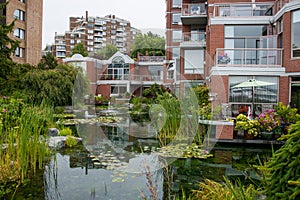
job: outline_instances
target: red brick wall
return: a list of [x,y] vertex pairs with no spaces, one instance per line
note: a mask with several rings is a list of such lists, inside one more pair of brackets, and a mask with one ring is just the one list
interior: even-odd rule
[[97,88],[97,93],[96,93],[97,95],[100,94],[106,99],[109,99],[110,97],[110,85],[108,84],[100,84],[102,85],[98,85]]
[[216,125],[216,139],[226,139],[230,140],[233,139],[233,132],[234,126],[232,125]]
[[289,103],[289,95],[290,97],[289,90],[289,77],[287,76],[281,76],[279,79],[279,102],[283,102],[284,105],[288,105]]
[[283,15],[283,57],[283,65],[286,69],[286,72],[299,72],[300,62],[300,58],[293,58],[292,60],[291,50],[292,42],[291,42],[292,18],[292,13],[290,12],[288,12]]

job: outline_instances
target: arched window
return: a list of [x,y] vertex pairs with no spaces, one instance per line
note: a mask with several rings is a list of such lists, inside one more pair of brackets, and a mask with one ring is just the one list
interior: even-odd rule
[[124,62],[126,61],[120,56],[116,56],[118,57],[113,58],[112,62],[108,67],[108,73],[109,79],[116,80],[128,80],[129,76],[129,64]]

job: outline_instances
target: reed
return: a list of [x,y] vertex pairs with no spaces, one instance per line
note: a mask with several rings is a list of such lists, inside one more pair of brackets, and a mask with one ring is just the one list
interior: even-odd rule
[[[0,185],[4,185],[4,187],[0,189],[0,197],[1,197],[12,190],[8,188],[16,188],[26,180],[31,174],[36,172],[37,169],[42,169],[45,159],[49,152],[45,141],[43,141],[41,136],[47,132],[49,126],[53,123],[52,118],[52,111],[49,106],[43,104],[39,106],[32,107],[24,104],[19,100],[20,105],[13,103],[17,100],[12,99],[10,100],[6,100],[5,104],[0,104],[0,107],[3,106],[10,109],[5,113],[0,115],[0,144],[2,148],[0,152]],[[9,123],[8,119],[12,119]],[[19,105],[16,108],[15,105]],[[5,124],[2,124],[4,120]]]

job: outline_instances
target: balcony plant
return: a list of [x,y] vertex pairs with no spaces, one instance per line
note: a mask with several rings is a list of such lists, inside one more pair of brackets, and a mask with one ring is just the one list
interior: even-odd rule
[[235,128],[238,129],[244,130],[245,132],[244,134],[247,139],[252,139],[258,135],[259,133],[259,123],[257,119],[250,120],[247,116],[243,114],[239,114],[236,119],[236,123]]

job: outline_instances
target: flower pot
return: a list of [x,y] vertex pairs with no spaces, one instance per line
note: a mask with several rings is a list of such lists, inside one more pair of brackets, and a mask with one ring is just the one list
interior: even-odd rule
[[250,140],[254,139],[254,135],[252,134],[248,134],[246,131],[244,135],[245,139],[252,139]]
[[264,139],[268,140],[273,139],[273,132],[261,132],[262,139]]

